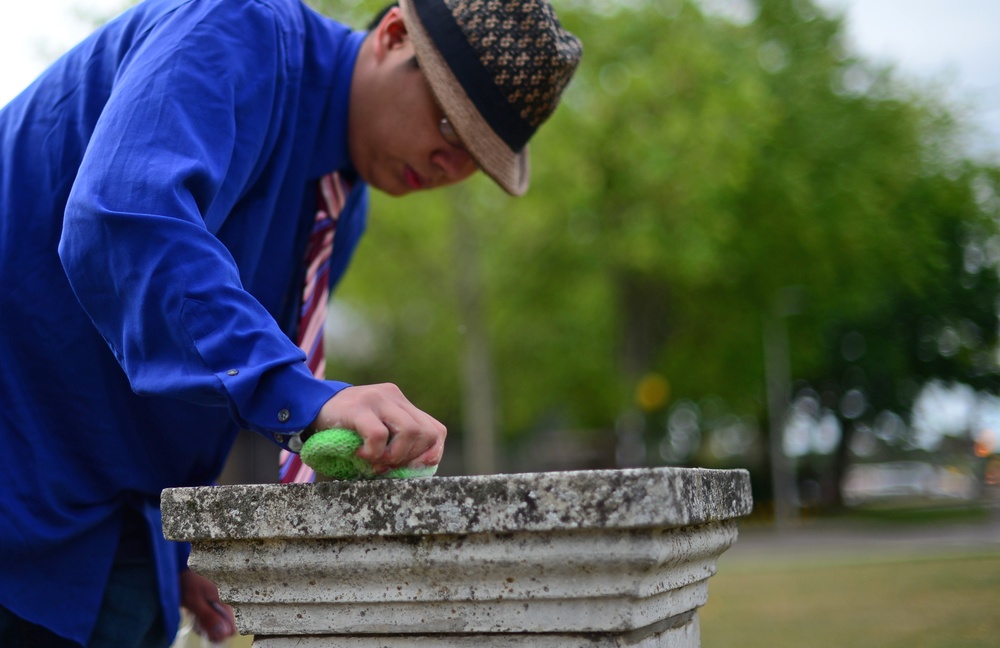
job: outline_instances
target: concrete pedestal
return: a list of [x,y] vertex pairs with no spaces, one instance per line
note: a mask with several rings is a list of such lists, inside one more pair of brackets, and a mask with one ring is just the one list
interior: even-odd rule
[[505,475],[397,481],[238,486],[165,490],[162,499],[164,531],[167,538],[192,542],[191,568],[218,583],[221,597],[235,608],[239,632],[254,635],[256,648],[312,647],[371,648],[528,646],[532,648],[693,647],[701,645],[697,611],[707,600],[707,579],[715,573],[717,557],[736,540],[736,518],[750,513],[752,504],[748,472],[665,468],[649,469]]

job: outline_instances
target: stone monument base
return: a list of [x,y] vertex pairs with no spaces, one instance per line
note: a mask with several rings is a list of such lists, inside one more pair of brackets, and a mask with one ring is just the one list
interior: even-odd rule
[[255,648],[313,647],[364,648],[430,647],[481,648],[518,645],[533,648],[689,648],[701,645],[697,610],[707,601],[707,580],[715,573],[717,559],[737,538],[736,518],[750,512],[749,474],[745,472],[665,468],[368,482],[238,486],[163,491],[164,533],[171,539],[192,541],[191,568],[218,583],[221,598],[234,607],[240,633],[255,635]]

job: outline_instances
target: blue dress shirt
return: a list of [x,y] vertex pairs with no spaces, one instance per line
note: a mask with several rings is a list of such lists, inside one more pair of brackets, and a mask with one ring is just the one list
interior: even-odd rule
[[[147,521],[169,633],[178,625],[177,573],[185,553],[161,537],[158,503],[162,488],[209,484],[217,477],[239,430],[251,430],[284,445],[289,435],[308,426],[325,402],[347,384],[313,379],[293,341],[303,275],[302,259],[315,211],[314,180],[333,169],[354,174],[347,150],[347,105],[354,64],[364,35],[314,13],[298,0],[149,0],[104,26],[61,59],[0,112],[0,432],[0,606],[82,644],[92,631],[128,508]],[[339,222],[331,270],[331,286],[342,274],[364,228],[368,199],[366,185],[357,181]]]

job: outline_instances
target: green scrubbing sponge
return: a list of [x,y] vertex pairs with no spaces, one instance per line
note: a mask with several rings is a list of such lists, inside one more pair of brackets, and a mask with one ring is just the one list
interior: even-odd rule
[[313,469],[319,474],[332,479],[349,480],[381,478],[389,478],[400,479],[431,476],[435,474],[437,466],[404,467],[393,469],[376,476],[370,463],[357,457],[355,453],[364,444],[361,436],[355,431],[336,428],[314,432],[303,444],[300,453],[301,461]]

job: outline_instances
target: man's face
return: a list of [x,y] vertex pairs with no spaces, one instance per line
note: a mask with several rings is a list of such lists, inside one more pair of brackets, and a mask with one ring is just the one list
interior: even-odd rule
[[372,186],[395,197],[417,190],[445,186],[468,178],[476,169],[476,164],[463,147],[448,143],[439,126],[444,113],[438,105],[422,72],[417,66],[412,44],[407,36],[397,9],[390,12],[365,43],[371,56],[361,55],[355,74],[358,92],[352,91],[349,127],[349,147],[352,160],[361,177]]

